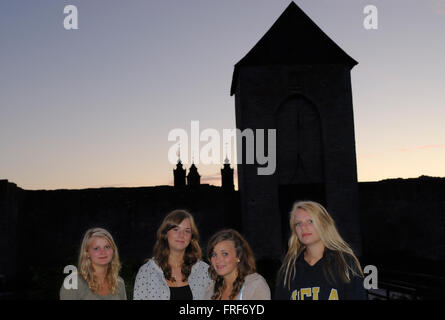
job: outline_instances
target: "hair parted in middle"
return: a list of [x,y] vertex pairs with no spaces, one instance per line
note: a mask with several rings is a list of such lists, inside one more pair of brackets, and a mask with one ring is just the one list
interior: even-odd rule
[[[233,242],[237,256],[240,261],[237,266],[238,274],[236,279],[233,284],[233,289],[229,297],[232,300],[239,292],[244,282],[245,277],[248,275],[256,272],[256,265],[254,255],[249,244],[240,233],[232,229],[225,229],[218,232],[211,237],[208,243],[207,250],[207,255],[208,261],[211,261],[212,254],[215,246],[219,243],[227,240]],[[211,263],[210,262],[209,271],[211,279],[215,281],[214,292],[213,296],[210,298],[213,300],[217,300],[221,299],[224,283],[224,278],[216,273]]]
[[322,205],[313,201],[297,201],[294,204],[289,216],[289,224],[291,231],[291,235],[288,242],[288,249],[282,265],[280,269],[280,273],[284,274],[284,285],[290,286],[291,279],[295,276],[295,265],[298,258],[307,247],[301,243],[296,232],[295,223],[295,214],[297,210],[304,210],[311,216],[314,225],[325,248],[325,253],[328,253],[326,262],[323,266],[323,270],[328,280],[335,282],[338,277],[342,282],[347,283],[351,280],[351,275],[356,276],[363,277],[363,272],[361,268],[360,263],[350,246],[343,239],[337,230],[334,220]]
[[78,271],[87,283],[93,292],[97,292],[99,289],[99,281],[94,274],[94,268],[88,255],[88,251],[90,244],[94,237],[106,239],[112,248],[113,252],[113,257],[107,269],[106,279],[110,286],[112,294],[116,293],[118,282],[118,275],[121,268],[117,246],[110,232],[102,228],[91,228],[85,232],[80,249],[78,261]]
[[157,231],[157,239],[153,251],[153,257],[156,262],[164,272],[164,277],[173,283],[175,280],[172,276],[172,271],[168,261],[170,251],[167,234],[170,230],[178,226],[183,220],[187,219],[190,221],[191,229],[191,239],[190,243],[185,250],[181,271],[185,278],[183,281],[187,281],[193,265],[202,258],[202,252],[199,243],[199,234],[192,215],[186,210],[179,209],[171,212],[166,216]]

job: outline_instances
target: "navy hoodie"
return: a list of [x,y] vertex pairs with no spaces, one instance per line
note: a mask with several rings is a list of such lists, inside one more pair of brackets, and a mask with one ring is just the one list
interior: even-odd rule
[[[277,300],[366,300],[366,292],[363,285],[363,278],[354,276],[349,283],[344,283],[338,274],[337,265],[332,251],[327,250],[324,255],[315,265],[311,266],[304,260],[304,252],[300,254],[296,262],[295,267],[296,272],[294,277],[291,281],[289,290],[287,285],[283,285],[284,274],[280,273],[277,280],[274,299]],[[323,270],[323,266],[331,265],[334,275],[333,279],[325,274]],[[347,262],[351,264],[352,260],[345,258]]]

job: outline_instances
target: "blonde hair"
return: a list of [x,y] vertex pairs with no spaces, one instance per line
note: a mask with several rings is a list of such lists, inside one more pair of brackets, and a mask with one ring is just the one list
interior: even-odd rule
[[96,294],[100,286],[98,279],[94,274],[94,269],[88,254],[89,245],[94,237],[102,238],[107,240],[112,248],[113,252],[113,257],[107,268],[107,273],[105,279],[110,287],[112,294],[115,294],[118,282],[118,276],[121,266],[117,247],[110,233],[106,230],[102,228],[94,228],[87,230],[83,238],[79,255],[78,268],[80,274],[88,284],[91,290]]
[[342,238],[336,228],[334,221],[325,208],[321,204],[311,201],[299,201],[294,203],[293,207],[290,213],[289,224],[291,231],[291,235],[288,242],[288,249],[282,265],[279,272],[283,275],[283,286],[290,288],[290,282],[295,276],[296,271],[295,266],[297,260],[301,253],[306,249],[305,245],[301,243],[297,235],[295,225],[295,214],[298,209],[303,210],[311,216],[314,226],[318,233],[322,242],[325,247],[325,254],[329,249],[331,254],[327,260],[327,267],[324,263],[324,271],[329,282],[329,278],[335,281],[333,264],[337,265],[337,274],[344,283],[349,283],[351,279],[350,272],[354,276],[359,276],[363,277],[363,273],[359,261],[351,248]]

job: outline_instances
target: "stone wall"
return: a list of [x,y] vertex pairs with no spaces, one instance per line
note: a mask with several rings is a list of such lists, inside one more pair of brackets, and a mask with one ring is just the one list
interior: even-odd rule
[[0,263],[0,284],[5,285],[6,280],[15,274],[15,271],[18,267],[18,247],[21,231],[19,227],[19,223],[23,192],[23,190],[17,187],[16,184],[8,182],[8,180],[0,180]]

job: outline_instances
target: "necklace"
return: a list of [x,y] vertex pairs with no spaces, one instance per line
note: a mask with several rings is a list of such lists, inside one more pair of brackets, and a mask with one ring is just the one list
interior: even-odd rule
[[172,271],[172,276],[175,281],[178,281],[178,278],[180,278],[180,275],[174,274]]
[[[180,283],[182,280],[182,272],[180,268],[178,272],[178,269],[173,270],[173,267],[171,271],[172,278],[173,278],[175,282],[179,281]],[[178,267],[179,269],[179,266]]]
[[169,261],[169,263],[171,270],[171,276],[174,281],[172,282],[177,282],[177,281],[181,282],[182,280],[182,276],[181,278],[182,273],[182,269],[181,267],[183,263],[184,262]]

